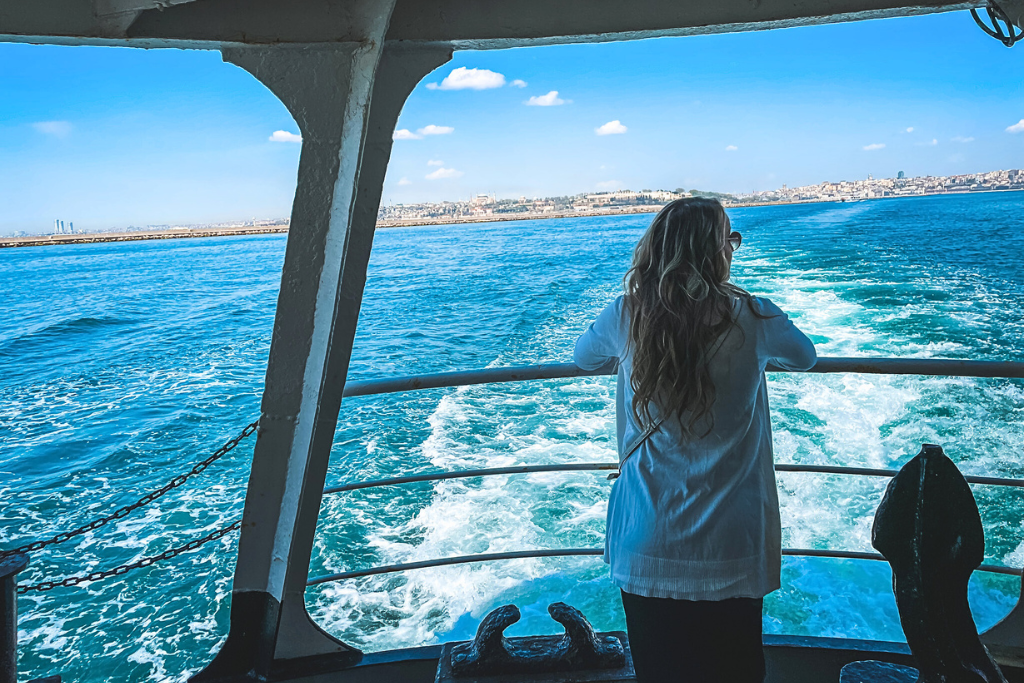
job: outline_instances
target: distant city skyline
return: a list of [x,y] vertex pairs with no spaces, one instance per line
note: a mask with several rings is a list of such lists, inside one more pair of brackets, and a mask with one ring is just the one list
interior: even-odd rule
[[[544,197],[631,188],[683,188],[745,193],[867,177],[953,175],[1019,167],[1024,156],[1024,105],[1010,88],[1024,68],[1024,50],[1009,50],[982,33],[964,11],[943,14],[747,33],[610,43],[460,52],[415,88],[399,120],[382,200],[384,204],[466,199],[482,192],[502,197]],[[0,232],[48,232],[56,219],[73,220],[77,231],[134,225],[213,223],[240,217],[277,218],[289,216],[301,137],[288,111],[262,85],[212,52],[0,44]]]
[[674,190],[650,189],[587,193],[559,197],[500,199],[492,195],[481,194],[468,200],[449,202],[389,205],[380,207],[377,224],[385,226],[456,223],[479,221],[598,215],[640,211],[655,211],[668,202],[688,196],[702,195],[719,199],[726,208],[770,204],[817,202],[838,202],[944,194],[960,194],[997,191],[1024,191],[1024,172],[1018,169],[1004,169],[984,173],[950,176],[907,177],[900,171],[895,178],[872,178],[850,181],[826,181],[812,185],[790,188],[785,185],[778,189],[748,194],[728,194],[680,188]]
[[[720,199],[726,208],[746,207],[770,204],[857,201],[865,199],[909,197],[944,194],[963,194],[998,191],[1024,191],[1024,171],[1016,168],[964,175],[908,177],[901,170],[895,177],[854,180],[823,181],[812,185],[780,188],[752,193],[729,194],[679,188],[674,190],[654,189],[603,191],[563,196],[504,198],[482,193],[470,198],[423,203],[381,205],[378,211],[378,227],[475,222],[493,220],[511,220],[655,211],[668,202],[687,196],[708,196]],[[20,230],[0,235],[0,247],[19,246],[21,240],[50,236],[66,237],[83,236],[85,242],[94,241],[88,236],[119,235],[136,232],[166,236],[176,231],[185,231],[184,237],[202,236],[203,232],[219,230],[225,234],[261,234],[287,231],[288,216],[272,219],[237,219],[214,223],[128,225],[124,230],[76,231],[71,222],[66,229],[63,221],[55,220],[54,229],[36,236]],[[76,240],[58,240],[47,244],[71,243]]]

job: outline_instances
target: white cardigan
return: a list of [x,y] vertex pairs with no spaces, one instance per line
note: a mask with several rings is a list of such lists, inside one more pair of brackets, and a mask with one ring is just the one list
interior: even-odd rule
[[[816,363],[813,343],[767,298],[754,298],[752,303],[765,320],[752,314],[747,304],[737,298],[733,308],[738,326],[731,328],[711,362],[710,371],[717,394],[709,416],[693,430],[699,435],[707,429],[707,419],[713,418],[713,428],[704,438],[684,438],[678,420],[667,419],[625,462],[610,494],[604,560],[610,565],[612,582],[625,591],[642,596],[694,600],[720,600],[737,597],[760,598],[780,587],[781,529],[774,469],[771,429],[764,369],[768,363],[791,370],[806,370]],[[619,452],[642,432],[630,408],[634,392],[628,380],[632,366],[631,352],[627,349],[628,315],[621,296],[611,303],[577,341],[573,360],[582,368],[597,369],[612,359],[618,359],[617,424]]]

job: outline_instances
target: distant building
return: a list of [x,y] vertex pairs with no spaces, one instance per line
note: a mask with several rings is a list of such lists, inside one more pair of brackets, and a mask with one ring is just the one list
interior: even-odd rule
[[897,177],[897,179],[903,179],[905,178],[905,174],[903,171],[899,171]]

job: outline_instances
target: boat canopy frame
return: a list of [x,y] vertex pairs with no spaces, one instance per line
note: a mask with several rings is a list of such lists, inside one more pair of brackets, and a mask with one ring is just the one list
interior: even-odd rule
[[[411,91],[427,74],[449,61],[455,49],[490,49],[559,43],[595,42],[757,30],[968,9],[980,3],[955,0],[639,0],[563,0],[239,0],[5,0],[0,6],[0,42],[221,50],[224,60],[249,72],[279,98],[294,117],[303,139],[261,408],[260,425],[248,482],[232,592],[228,638],[214,659],[193,681],[285,679],[313,671],[339,671],[360,662],[363,653],[326,633],[308,616],[304,601],[311,550],[355,334],[383,184],[398,116]],[[1024,0],[994,0],[1019,27],[1024,27]],[[1020,627],[1005,641],[1024,653]]]

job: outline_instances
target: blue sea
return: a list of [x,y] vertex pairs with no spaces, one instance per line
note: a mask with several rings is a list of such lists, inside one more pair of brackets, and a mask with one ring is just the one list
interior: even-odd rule
[[[282,235],[0,250],[0,500],[0,547],[12,547],[89,521],[138,498],[206,456],[258,415],[285,244]],[[819,355],[1024,360],[1024,192],[735,209],[729,212],[745,239],[733,267],[735,282],[779,304],[816,343]],[[619,291],[632,249],[650,215],[383,229],[375,239],[350,375],[352,379],[570,360],[575,337]],[[526,464],[615,461],[612,378],[585,378],[424,391],[344,401],[327,478],[329,485],[417,472]],[[928,442],[941,444],[966,474],[1024,477],[1024,384],[1021,380],[782,374],[769,376],[776,456],[782,462],[897,468]],[[69,681],[183,680],[213,658],[227,633],[236,533],[181,557],[104,581],[20,596],[19,665],[23,679],[59,674]],[[324,496],[310,573],[314,575],[445,556],[546,547],[601,547],[609,483],[601,472],[502,476],[390,487]],[[324,629],[369,652],[468,638],[488,610],[512,601],[524,612],[511,634],[557,632],[545,606],[560,599],[580,608],[601,631],[624,628],[620,604],[599,557],[507,561],[420,570],[317,586],[307,591],[308,610]],[[101,569],[153,555],[226,525],[240,516],[253,446],[251,439],[188,484],[114,524],[35,554],[20,580],[26,584]],[[887,565],[881,562],[786,558],[782,589],[766,598],[765,632],[902,641]],[[869,551],[871,518],[887,482],[876,478],[785,473],[778,476],[785,546]],[[976,486],[991,563],[1024,566],[1024,490]],[[969,586],[978,626],[991,626],[1016,603],[1019,578],[977,573]]]

